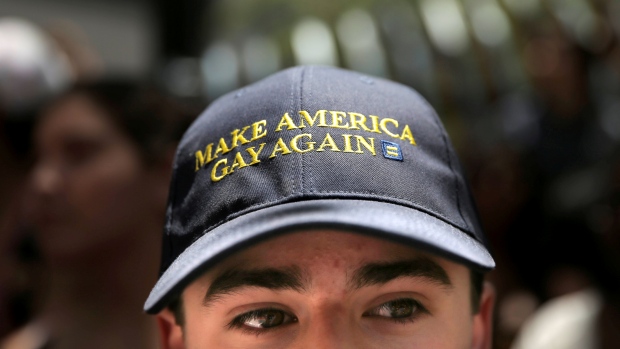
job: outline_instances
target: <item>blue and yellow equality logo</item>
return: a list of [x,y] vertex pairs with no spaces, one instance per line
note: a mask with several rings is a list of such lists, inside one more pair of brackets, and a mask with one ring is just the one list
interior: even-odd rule
[[[281,136],[272,144],[255,142],[268,135],[267,120],[261,120],[230,132],[230,137],[220,139],[195,152],[195,170],[199,171],[214,162],[211,168],[211,180],[216,183],[236,171],[255,165],[266,159],[271,159],[293,153],[322,152],[327,151],[360,154],[369,154],[376,157],[375,139],[371,134],[379,134],[403,141],[407,141],[410,145],[417,146],[409,125],[400,125],[396,119],[390,118],[383,118],[373,115],[368,116],[354,112],[319,110],[313,116],[305,110],[300,110],[296,121],[287,112],[283,115],[273,131],[277,133],[293,130],[301,130],[313,126],[337,129],[364,131],[368,135],[342,133],[335,137],[328,132],[320,139],[314,139],[312,133],[298,133],[287,142]],[[398,143],[380,139],[382,153],[385,158],[393,160],[403,161],[403,155],[401,147]],[[219,158],[242,146],[253,145],[236,152],[233,158]]]

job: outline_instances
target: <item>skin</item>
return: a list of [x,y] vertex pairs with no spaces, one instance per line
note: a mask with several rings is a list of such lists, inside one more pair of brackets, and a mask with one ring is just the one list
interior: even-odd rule
[[35,132],[35,144],[38,159],[34,169],[32,179],[35,196],[34,222],[39,233],[38,240],[44,252],[53,263],[74,262],[78,257],[82,262],[87,256],[99,257],[97,252],[125,243],[147,226],[162,223],[166,186],[159,183],[168,176],[145,166],[136,147],[88,96],[76,94],[66,98],[45,112]]
[[[177,324],[172,313],[166,309],[157,316],[164,349],[199,348],[478,348],[491,348],[491,323],[494,294],[488,283],[484,288],[479,312],[474,315],[471,307],[469,271],[465,266],[398,244],[362,235],[338,231],[306,231],[283,235],[261,243],[229,257],[188,286],[182,294],[184,325]],[[252,279],[253,273],[260,277]]]

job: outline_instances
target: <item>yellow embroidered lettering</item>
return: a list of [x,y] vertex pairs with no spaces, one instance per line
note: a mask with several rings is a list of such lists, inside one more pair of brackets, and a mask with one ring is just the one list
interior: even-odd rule
[[366,125],[366,120],[367,120],[365,115],[359,113],[349,112],[350,121],[350,125],[349,129],[360,129],[360,127],[365,131],[369,132],[371,131]]
[[[353,135],[348,134],[344,134],[342,135],[345,141],[344,150],[343,152],[348,153],[354,153],[354,152],[351,146],[351,138]],[[359,149],[359,146],[358,147]]]
[[298,153],[305,153],[314,150],[314,146],[316,142],[311,142],[309,141],[303,144],[306,146],[304,149],[299,148],[298,144],[299,140],[303,137],[307,137],[310,141],[312,139],[312,135],[310,134],[300,134],[293,137],[293,138],[290,143],[290,146],[292,150]]
[[398,121],[390,118],[385,118],[380,121],[380,127],[382,131],[390,136],[395,138],[399,138],[399,135],[389,131],[386,126],[387,123],[391,123],[392,124],[397,128],[398,128]]
[[229,173],[233,173],[237,168],[240,169],[248,166],[242,156],[240,152],[237,152],[233,161],[232,166],[231,164]]
[[229,152],[230,152],[230,150],[227,145],[224,139],[225,138],[220,138],[218,145],[214,153],[214,158],[218,158],[218,154],[225,154]]
[[289,130],[293,129],[297,129],[293,121],[290,117],[288,113],[285,113],[282,117],[276,129],[274,130],[279,133],[282,129],[282,127],[286,126],[286,129]]
[[320,110],[315,113],[314,117],[311,117],[307,111],[303,110],[299,111],[300,119],[299,129],[306,127],[304,120],[308,123],[308,126],[314,126],[314,124],[317,120],[318,118],[319,122],[317,126],[325,127],[329,126],[326,123],[325,116],[326,110]]
[[286,155],[291,153],[291,151],[287,146],[285,142],[280,138],[279,138],[270,156],[269,157],[270,159],[276,157],[278,152],[282,152],[282,155]]
[[372,130],[371,128],[370,132],[378,133],[382,133],[381,132],[379,129],[379,125],[378,116],[373,115],[369,115],[372,121]]
[[239,143],[243,145],[244,144],[251,142],[245,138],[243,134],[246,131],[250,128],[250,126],[246,126],[241,129],[242,130],[236,129],[231,132],[232,137],[231,142],[231,150],[237,147]]
[[417,145],[413,136],[410,129],[409,125],[405,125],[400,137],[401,140],[409,140],[410,144],[415,145]]
[[260,161],[258,158],[258,157],[262,151],[266,143],[261,143],[259,147],[258,151],[254,151],[254,147],[247,148],[246,150],[250,155],[252,159],[252,162],[248,165],[254,165],[258,163],[260,163]]
[[346,118],[346,114],[345,112],[337,111],[330,111],[330,112],[332,119],[332,123],[328,126],[335,128],[341,128],[346,129],[349,127],[349,123],[342,124],[343,120],[343,118]]
[[195,171],[197,171],[205,165],[209,163],[215,158],[218,156],[212,158],[212,153],[213,143],[211,143],[206,146],[204,154],[201,150],[196,151],[195,155],[196,161],[196,166]]
[[376,153],[374,145],[374,138],[369,137],[370,142],[369,142],[363,137],[358,135],[354,135],[357,141],[357,149],[356,153],[363,153],[362,149],[361,151],[361,146],[363,146],[373,154],[373,156],[376,156]]
[[217,172],[220,165],[226,165],[227,163],[227,159],[223,158],[225,159],[222,159],[217,162],[216,163],[212,169],[211,174],[211,178],[213,182],[217,182],[224,178],[227,174],[228,176],[229,167],[225,166],[222,168],[221,175],[217,175]]
[[319,147],[319,148],[315,151],[320,152],[324,151],[324,148],[327,147],[331,148],[331,150],[335,152],[339,152],[341,151],[337,146],[334,140],[331,135],[327,133],[323,141]]
[[249,140],[252,141],[259,139],[263,137],[267,134],[267,132],[264,128],[266,125],[267,121],[266,120],[262,120],[256,122],[252,124],[252,139]]

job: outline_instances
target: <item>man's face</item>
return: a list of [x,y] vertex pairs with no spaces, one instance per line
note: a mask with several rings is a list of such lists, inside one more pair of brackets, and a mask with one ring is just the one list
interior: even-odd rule
[[357,234],[332,231],[308,231],[283,235],[251,247],[228,258],[188,286],[182,295],[184,326],[178,326],[169,310],[158,315],[164,348],[437,348],[490,348],[490,322],[493,297],[487,287],[483,293],[480,313],[473,314],[471,302],[470,271],[462,265],[398,244]]

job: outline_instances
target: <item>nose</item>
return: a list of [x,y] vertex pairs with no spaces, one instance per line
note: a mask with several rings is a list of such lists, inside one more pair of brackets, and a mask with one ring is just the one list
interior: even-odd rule
[[58,166],[46,161],[41,161],[34,166],[32,177],[32,186],[36,194],[44,196],[48,196],[56,194],[60,190],[62,183],[62,176],[61,171]]
[[298,343],[297,348],[312,349],[357,349],[361,348],[356,341],[356,335],[347,322],[345,314],[332,311],[328,311],[310,319]]

